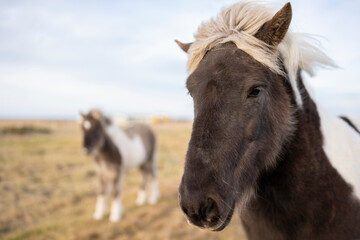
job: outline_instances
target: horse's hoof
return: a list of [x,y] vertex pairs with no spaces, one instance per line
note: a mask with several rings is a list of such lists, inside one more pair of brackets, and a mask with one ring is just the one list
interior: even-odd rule
[[144,199],[137,199],[136,201],[136,205],[141,206],[145,204],[146,200]]
[[148,201],[149,204],[152,205],[156,204],[158,201],[159,197],[151,197]]
[[136,200],[136,204],[140,206],[145,204],[146,203],[147,195],[145,191],[141,190],[140,190],[138,194],[138,196]]
[[109,219],[111,223],[112,222],[119,222],[121,220],[121,216],[113,216],[111,215]]
[[93,215],[93,219],[97,220],[101,220],[103,218],[103,214],[94,213]]

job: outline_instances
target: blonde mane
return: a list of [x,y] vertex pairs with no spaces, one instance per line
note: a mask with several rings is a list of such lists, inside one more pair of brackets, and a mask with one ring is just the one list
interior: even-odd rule
[[104,125],[105,126],[110,125],[112,123],[111,119],[104,114],[100,109],[91,109],[88,113],[88,114],[86,115],[91,116],[96,119],[100,121],[100,123]]
[[[188,51],[189,56],[188,65],[188,70],[191,72],[195,70],[207,51],[222,43],[233,42],[237,47],[245,52],[264,65],[270,68],[273,72],[287,76],[288,79],[294,91],[296,103],[300,106],[302,105],[301,95],[296,81],[298,69],[301,69],[314,76],[315,67],[336,67],[335,63],[321,50],[319,42],[312,36],[308,34],[295,33],[289,30],[283,40],[278,46],[276,50],[254,36],[264,23],[270,20],[276,12],[268,5],[256,2],[239,2],[221,11],[216,18],[203,23],[199,27],[195,36],[195,40],[191,45]],[[280,69],[282,64],[286,67],[287,75]],[[279,53],[282,58],[282,63],[279,61]]]

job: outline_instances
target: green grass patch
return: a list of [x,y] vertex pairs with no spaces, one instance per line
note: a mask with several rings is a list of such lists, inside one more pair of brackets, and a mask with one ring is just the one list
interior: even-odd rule
[[17,135],[21,135],[36,134],[34,133],[41,134],[50,134],[51,132],[52,131],[48,128],[43,127],[27,126],[16,127],[10,126],[12,127],[5,127],[0,130],[0,134],[6,135],[7,134]]

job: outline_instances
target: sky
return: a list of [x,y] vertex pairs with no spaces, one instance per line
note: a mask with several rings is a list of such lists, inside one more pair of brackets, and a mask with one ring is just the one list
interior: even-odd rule
[[[13,0],[0,0],[0,118],[26,118],[75,119],[81,111],[85,112],[92,108],[100,108],[113,115],[138,116],[164,115],[176,118],[193,118],[193,103],[184,86],[187,76],[186,65],[187,57],[174,42],[174,38],[184,42],[193,42],[193,35],[201,22],[215,16],[223,8],[237,1],[220,0],[136,1],[85,0],[81,1]],[[360,1],[310,0],[292,0],[293,18],[291,25],[293,31],[310,33],[318,35],[323,47],[340,67],[330,70],[320,69],[315,77],[308,80],[313,87],[317,101],[322,106],[334,114],[347,113],[360,114],[360,32],[357,25],[360,21]],[[279,10],[286,1],[271,1]]]

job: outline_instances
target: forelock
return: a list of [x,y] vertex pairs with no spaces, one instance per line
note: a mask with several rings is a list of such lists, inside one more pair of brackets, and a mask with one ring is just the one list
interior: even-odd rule
[[[267,4],[255,2],[239,2],[221,11],[216,18],[203,23],[199,27],[195,35],[195,40],[191,45],[188,51],[189,56],[188,65],[189,72],[194,71],[207,52],[216,46],[228,42],[233,42],[239,48],[267,67],[272,71],[287,77],[294,91],[296,103],[300,106],[302,105],[301,95],[297,83],[297,73],[300,68],[312,75],[316,67],[336,67],[335,63],[322,51],[320,46],[316,40],[310,34],[304,34],[294,33],[289,30],[282,41],[276,49],[255,37],[255,35],[265,22],[269,21],[272,18],[276,11]],[[286,68],[287,75],[283,72],[282,64]],[[282,61],[280,61],[279,55],[281,55]]]

